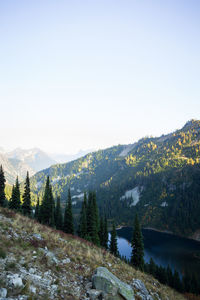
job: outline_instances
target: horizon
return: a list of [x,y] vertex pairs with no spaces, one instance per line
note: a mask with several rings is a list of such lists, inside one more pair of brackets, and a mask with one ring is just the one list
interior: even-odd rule
[[18,147],[25,149],[38,148],[47,153],[69,154],[76,153],[82,149],[103,149],[120,144],[131,144],[146,136],[159,136],[182,128],[187,121],[193,119],[200,119],[200,91],[199,87],[200,69],[200,42],[198,38],[200,3],[196,0],[189,1],[181,0],[162,2],[155,0],[150,3],[146,0],[142,1],[98,1],[94,3],[90,0],[81,2],[77,0],[73,2],[60,0],[56,2],[51,0],[29,2],[22,0],[16,1],[0,1],[0,39],[1,43],[0,56],[0,98],[1,112],[0,125],[1,129],[0,138],[2,148],[14,149]]
[[78,151],[69,153],[65,152],[61,153],[62,152],[47,152],[43,149],[40,148],[36,146],[31,148],[23,148],[19,146],[15,147],[11,149],[7,149],[2,146],[0,148],[0,154],[2,149],[5,153],[8,153],[17,150],[27,151],[30,150],[39,150],[49,155],[49,156],[58,155],[65,155],[67,156],[80,154],[81,152],[85,152],[90,153],[95,152],[101,150],[103,150],[107,148],[111,148],[115,146],[122,145],[126,146],[137,142],[144,138],[158,138],[164,135],[167,135],[175,132],[178,130],[182,129],[185,125],[191,121],[200,121],[197,119],[191,119],[186,122],[185,122],[181,128],[177,128],[172,131],[162,134],[158,136],[148,135],[140,137],[140,138],[132,143],[126,144],[119,143],[119,144],[112,145],[108,147],[104,148],[100,148],[86,149],[80,148]]

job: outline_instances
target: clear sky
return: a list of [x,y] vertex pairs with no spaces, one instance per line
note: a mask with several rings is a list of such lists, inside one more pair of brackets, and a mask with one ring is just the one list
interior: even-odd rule
[[103,148],[116,144],[131,143],[147,135],[157,136],[163,133],[167,133],[183,126],[186,121],[193,118],[200,119],[200,0],[120,0],[41,0],[0,0],[0,146],[7,148],[22,147],[26,148],[37,147],[49,152],[59,152],[72,153],[80,149]]

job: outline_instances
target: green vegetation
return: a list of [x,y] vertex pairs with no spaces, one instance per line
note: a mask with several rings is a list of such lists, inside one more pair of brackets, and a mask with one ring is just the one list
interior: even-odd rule
[[27,175],[25,184],[24,193],[22,199],[23,197],[23,202],[21,207],[22,209],[23,214],[29,216],[31,216],[32,209],[31,206],[30,187],[29,174],[27,171]]
[[6,197],[5,196],[5,180],[6,182],[3,169],[2,164],[0,167],[0,206],[5,206]]
[[72,208],[71,197],[70,188],[68,191],[68,199],[66,205],[64,217],[63,230],[66,233],[74,234],[74,225],[73,221]]
[[115,224],[113,221],[113,225],[111,233],[111,238],[109,248],[110,252],[114,255],[117,256],[119,255],[117,243],[117,239],[116,228]]
[[134,267],[140,269],[142,272],[144,269],[144,250],[143,239],[141,230],[137,214],[136,214],[134,222],[133,236],[132,241],[132,250],[131,259],[131,263]]
[[[71,189],[73,200],[77,201],[72,208],[76,215],[80,214],[82,202],[78,195],[86,190],[95,190],[99,209],[100,216],[106,215],[109,220],[115,219],[117,225],[132,225],[133,216],[137,213],[142,226],[155,227],[164,230],[168,230],[180,235],[190,236],[196,230],[200,228],[200,189],[199,185],[200,177],[200,121],[191,120],[182,129],[168,135],[157,138],[149,137],[144,138],[132,145],[127,146],[119,145],[105,150],[101,150],[89,154],[79,159],[69,163],[55,165],[50,168],[40,172],[31,178],[31,186],[33,203],[37,203],[37,195],[41,200],[47,176],[51,175],[52,181],[52,190],[54,197],[60,196],[62,206],[67,196],[68,187]],[[126,191],[137,188],[139,196],[139,202],[134,206],[132,196],[122,198]]]
[[17,176],[15,185],[13,185],[12,191],[12,195],[10,200],[9,203],[9,208],[13,209],[17,211],[20,211],[21,206],[20,197],[20,190],[18,178]]

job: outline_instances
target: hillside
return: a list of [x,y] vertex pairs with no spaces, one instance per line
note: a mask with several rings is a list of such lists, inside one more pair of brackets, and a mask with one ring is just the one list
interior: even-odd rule
[[[6,209],[0,208],[0,298],[6,295],[10,299],[20,300],[37,299],[53,299],[57,300],[62,299],[98,299],[93,296],[98,295],[97,291],[91,288],[91,279],[97,267],[105,267],[111,272],[124,282],[128,284],[133,288],[136,300],[148,298],[142,298],[144,291],[150,300],[184,300],[184,296],[167,287],[162,285],[152,277],[134,269],[104,250],[76,237],[62,233],[42,225]],[[143,281],[147,289],[139,289]]]
[[92,190],[96,190],[97,194],[97,200],[100,208],[100,212],[106,212],[108,218],[115,218],[118,224],[123,224],[132,225],[133,216],[137,211],[142,221],[143,226],[154,227],[160,230],[167,230],[181,235],[190,236],[200,229],[200,189],[199,185],[200,177],[200,121],[192,120],[185,124],[183,128],[167,135],[155,138],[151,137],[141,139],[136,143],[128,145],[120,145],[107,149],[91,153],[75,161],[65,164],[59,164],[37,173],[31,180],[31,186],[35,200],[37,193],[42,198],[44,183],[48,174],[52,181],[54,196],[60,195],[62,202],[66,200],[67,190],[70,186],[75,212],[79,210],[84,191]]

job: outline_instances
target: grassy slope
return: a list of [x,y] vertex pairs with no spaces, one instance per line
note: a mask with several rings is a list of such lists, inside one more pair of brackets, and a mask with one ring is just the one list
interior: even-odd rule
[[[109,253],[85,241],[73,236],[67,235],[42,225],[34,221],[6,209],[0,208],[0,252],[4,251],[15,260],[13,273],[17,273],[20,265],[19,261],[23,256],[24,260],[23,267],[28,270],[31,266],[35,268],[40,272],[45,272],[50,269],[53,277],[58,287],[58,292],[53,299],[62,299],[63,294],[66,299],[84,299],[85,288],[83,283],[90,280],[95,269],[99,266],[104,266],[124,282],[131,283],[133,278],[141,279],[145,284],[149,291],[158,293],[161,299],[182,300],[185,298],[170,288],[162,285],[152,277],[134,269]],[[46,259],[39,248],[45,247],[46,245],[51,252],[53,252],[60,261],[67,257],[72,261],[68,264],[49,265]],[[35,240],[32,235],[35,233],[40,234],[44,240],[40,241]],[[80,287],[80,294],[78,295],[74,287],[76,282]],[[0,276],[0,288],[4,286],[4,278]],[[31,295],[28,288],[21,292],[17,292]],[[45,299],[44,296],[37,294],[36,298],[29,299]],[[36,258],[33,263],[33,251],[36,252]],[[2,270],[2,265],[0,262],[0,274],[6,270]],[[4,268],[11,271],[9,265]],[[82,281],[78,282],[81,275],[83,277]],[[12,295],[13,290],[8,292]]]

